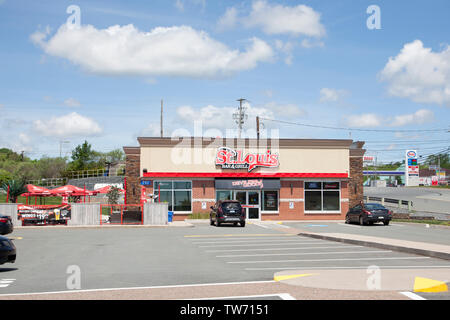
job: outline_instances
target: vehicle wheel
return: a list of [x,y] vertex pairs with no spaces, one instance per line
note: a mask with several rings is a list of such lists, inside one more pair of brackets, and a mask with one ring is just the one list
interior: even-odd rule
[[243,222],[241,222],[240,225],[241,227],[245,227],[245,221]]
[[347,215],[345,219],[345,223],[348,224],[350,224],[350,219],[348,215]]
[[374,223],[375,222],[369,222],[369,224],[371,227]]
[[236,221],[235,223],[234,221],[233,226],[236,227],[238,223]]
[[386,226],[389,225],[389,221],[384,221],[384,225]]
[[364,221],[362,216],[360,216],[359,219],[359,223],[361,226],[365,225]]

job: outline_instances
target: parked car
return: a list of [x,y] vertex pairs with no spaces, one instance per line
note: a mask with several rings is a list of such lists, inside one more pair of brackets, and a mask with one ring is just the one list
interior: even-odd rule
[[6,237],[0,236],[0,265],[6,263],[14,263],[16,259],[16,248],[12,241]]
[[378,222],[383,222],[385,226],[390,224],[389,223],[392,218],[392,211],[389,210],[382,205],[377,203],[363,203],[351,208],[350,208],[346,215],[345,223],[350,223],[355,222],[361,225],[371,224]]
[[8,234],[13,232],[13,226],[12,221],[10,216],[1,216],[0,214],[0,235],[3,235]]
[[235,227],[239,223],[243,228],[245,225],[245,209],[241,205],[239,201],[233,200],[222,200],[224,201],[219,201],[213,206],[211,206],[210,219],[210,225],[215,225],[218,227],[223,223],[233,223]]

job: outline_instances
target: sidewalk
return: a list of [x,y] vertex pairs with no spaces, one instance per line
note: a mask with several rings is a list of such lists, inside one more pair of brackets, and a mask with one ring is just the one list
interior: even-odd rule
[[372,247],[397,251],[402,252],[415,254],[448,260],[450,260],[450,245],[444,245],[420,242],[410,241],[388,238],[339,233],[316,233],[300,230],[299,231],[298,235],[319,239],[327,240]]

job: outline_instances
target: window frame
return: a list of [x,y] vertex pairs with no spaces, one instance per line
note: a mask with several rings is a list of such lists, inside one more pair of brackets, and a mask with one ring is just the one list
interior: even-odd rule
[[[263,189],[260,194],[261,200],[260,209],[260,213],[263,214],[279,214],[280,206],[280,190],[274,189]],[[264,208],[264,193],[265,191],[269,191],[273,192],[273,191],[277,192],[277,210],[262,210],[266,208]]]
[[[342,183],[341,181],[331,180],[307,180],[303,182],[304,184],[303,192],[304,206],[304,213],[307,214],[340,214],[342,211],[342,206],[341,201],[342,203],[341,192]],[[308,192],[309,191],[320,191],[321,195],[321,210],[306,210],[306,192]],[[324,192],[339,192],[339,210],[323,210],[324,206]],[[306,183],[309,182],[320,182],[321,184],[321,188],[319,189],[306,189]],[[340,188],[336,189],[324,189],[324,183],[338,183]]]
[[[191,180],[177,180],[161,179],[159,180],[154,180],[153,185],[154,186],[153,193],[156,195],[158,191],[157,186],[156,188],[157,183],[164,182],[172,182],[172,186],[171,189],[161,189],[161,191],[171,191],[171,199],[172,203],[171,204],[172,208],[172,212],[175,214],[188,214],[192,213],[193,205],[193,181]],[[190,193],[190,200],[191,210],[189,211],[175,211],[174,208],[175,208],[174,201],[174,192],[177,191],[189,191]],[[192,188],[188,189],[175,189],[174,186],[174,182],[190,182]]]

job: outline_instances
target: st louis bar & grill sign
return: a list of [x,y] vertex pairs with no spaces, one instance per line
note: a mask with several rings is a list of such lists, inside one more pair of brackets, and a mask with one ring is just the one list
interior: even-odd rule
[[244,156],[241,150],[236,150],[226,147],[219,147],[217,153],[215,163],[216,165],[221,166],[222,169],[246,169],[250,172],[257,167],[267,167],[271,168],[279,166],[279,161],[278,154],[272,154],[270,150],[267,150],[264,154],[249,153]]

